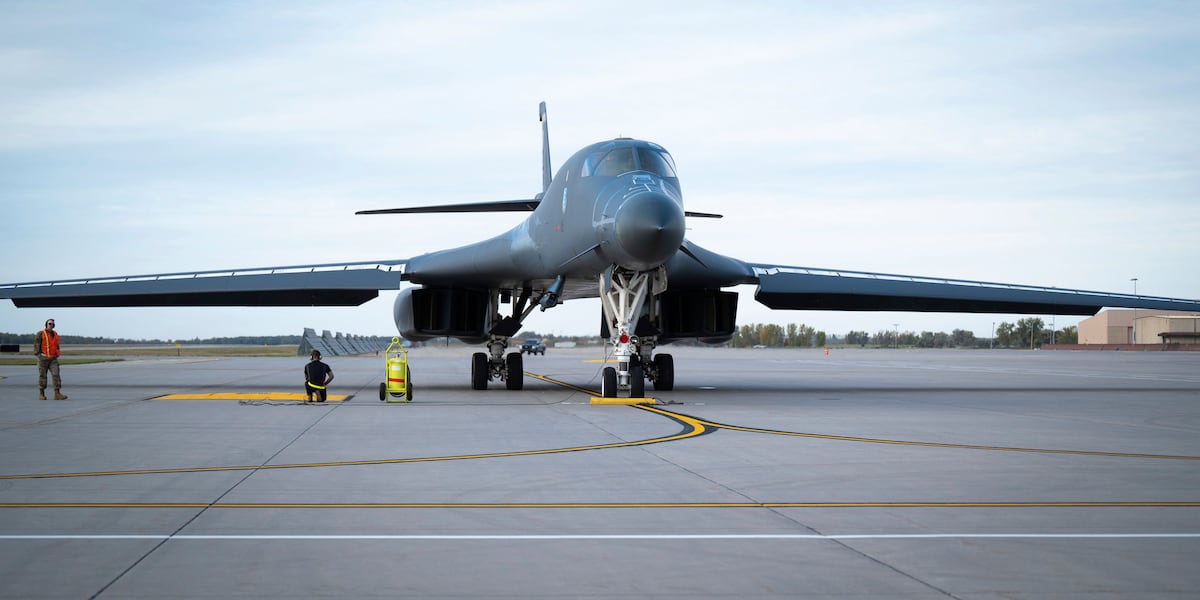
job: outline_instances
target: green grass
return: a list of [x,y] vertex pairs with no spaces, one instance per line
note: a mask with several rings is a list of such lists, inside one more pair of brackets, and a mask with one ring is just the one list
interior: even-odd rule
[[[60,358],[59,365],[76,365],[109,362],[118,362],[125,359],[113,357],[115,358]],[[32,357],[0,357],[0,366],[37,366],[38,360]]]
[[62,355],[113,356],[152,356],[171,357],[175,356],[198,357],[297,357],[298,345],[260,346],[244,345],[222,346],[185,346],[158,346],[105,348],[92,346],[85,348],[69,349],[64,347]]
[[[107,347],[103,346],[63,347],[59,364],[83,364],[121,360],[126,357],[297,357],[298,345],[259,346],[247,345],[213,346],[163,346],[127,346]],[[0,365],[37,365],[37,360],[32,354],[24,353],[18,355],[0,356]]]

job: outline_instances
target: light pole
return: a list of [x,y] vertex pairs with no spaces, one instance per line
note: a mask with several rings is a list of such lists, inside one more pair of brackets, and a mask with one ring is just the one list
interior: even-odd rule
[[894,326],[895,334],[895,346],[897,350],[899,346],[898,341],[898,323],[894,323],[893,326]]
[[989,349],[994,349],[995,333],[995,323],[993,320],[991,328],[991,337],[989,343]]
[[[1135,346],[1137,341],[1136,336],[1136,306],[1133,311],[1132,335],[1133,339],[1131,341]],[[1135,298],[1137,295],[1137,284],[1138,278],[1134,277],[1136,278],[1130,278],[1133,283],[1134,293]]]

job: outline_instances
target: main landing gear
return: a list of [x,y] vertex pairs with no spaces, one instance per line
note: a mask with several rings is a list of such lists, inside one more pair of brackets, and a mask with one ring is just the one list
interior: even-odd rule
[[600,295],[604,316],[609,332],[617,367],[606,367],[602,370],[601,393],[603,397],[617,397],[620,391],[627,391],[630,398],[643,398],[645,394],[645,381],[648,377],[653,382],[655,391],[668,391],[673,389],[674,381],[673,357],[669,354],[652,355],[658,341],[657,335],[637,336],[636,327],[639,317],[652,311],[645,310],[648,298],[653,309],[655,298],[666,290],[666,268],[660,267],[654,271],[634,272],[611,268],[600,277]]
[[[491,329],[486,352],[473,353],[471,367],[471,377],[472,389],[483,390],[487,389],[489,381],[495,379],[504,381],[508,390],[523,390],[523,354],[518,350],[504,355],[511,337],[520,330],[522,322],[536,306],[553,306],[557,301],[563,283],[556,280],[555,284],[531,303],[532,290],[528,287],[523,288],[513,307],[512,316],[499,319]],[[492,301],[495,306],[512,298],[511,291],[496,291]]]
[[[650,379],[656,391],[671,391],[674,386],[674,364],[671,354],[652,354],[659,341],[657,328],[638,333],[638,322],[644,316],[651,322],[659,320],[658,296],[667,290],[666,269],[662,267],[649,271],[631,271],[614,267],[606,270],[599,279],[600,297],[616,367],[606,367],[602,370],[601,391],[603,397],[617,397],[619,393],[627,393],[630,398],[645,398],[646,379]],[[491,380],[503,380],[508,390],[521,390],[523,386],[523,356],[519,350],[505,354],[511,337],[520,329],[521,323],[535,307],[550,308],[557,304],[565,282],[561,276],[532,303],[528,303],[532,296],[530,288],[524,288],[514,307],[512,316],[501,319],[491,329],[486,352],[477,352],[472,356],[471,381],[473,390],[485,390]]]
[[504,353],[508,343],[508,337],[493,336],[488,343],[488,352],[475,352],[472,357],[471,374],[472,388],[476,390],[487,390],[489,380],[494,379],[504,380],[507,390],[523,390],[523,355],[519,352]]

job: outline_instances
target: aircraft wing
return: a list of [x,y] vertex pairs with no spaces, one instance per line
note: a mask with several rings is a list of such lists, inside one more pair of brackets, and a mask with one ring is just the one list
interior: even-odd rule
[[129,307],[152,306],[355,306],[377,297],[380,290],[398,290],[406,260],[362,262],[128,276],[7,284],[0,284],[0,299],[8,298],[18,307]]
[[[528,199],[506,200],[486,202],[455,204],[368,210],[357,211],[355,215],[406,214],[435,213],[471,213],[494,212],[524,212],[533,211],[541,202],[540,198]],[[685,215],[689,217],[710,218],[721,219],[723,215],[712,213],[689,211],[685,211]]]
[[490,212],[527,212],[532,211],[540,204],[540,199],[519,199],[472,203],[427,206],[356,211],[355,215],[402,214],[435,213],[467,213]]
[[1103,307],[1191,311],[1200,311],[1200,300],[1179,299],[963,280],[759,264],[749,263],[759,283],[755,299],[773,309],[867,311],[947,312],[1079,315],[1093,316]]

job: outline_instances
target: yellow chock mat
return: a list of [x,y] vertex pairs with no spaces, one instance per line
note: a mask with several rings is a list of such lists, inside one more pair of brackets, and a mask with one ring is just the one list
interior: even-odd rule
[[591,404],[604,405],[627,405],[650,404],[654,404],[658,401],[654,398],[630,398],[608,397],[597,397],[593,396],[589,399]]
[[[221,392],[211,393],[181,394],[171,394],[153,398],[153,400],[261,400],[292,401],[304,402],[307,398],[305,394],[297,392],[273,392],[251,393]],[[345,400],[348,396],[329,394],[326,402],[340,402]]]

